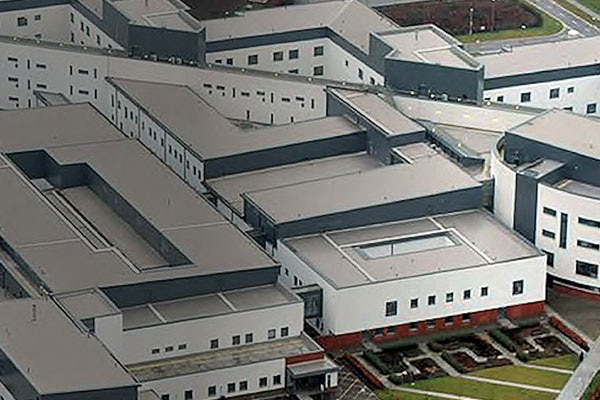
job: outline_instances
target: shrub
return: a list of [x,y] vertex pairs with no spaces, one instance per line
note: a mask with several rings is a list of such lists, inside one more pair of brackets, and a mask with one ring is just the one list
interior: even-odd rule
[[516,356],[520,361],[525,362],[529,361],[530,359],[530,358],[527,353],[524,352],[521,348],[517,348],[516,351]]
[[417,348],[418,348],[418,343],[414,342],[400,342],[396,341],[394,342],[384,343],[379,345],[379,347],[383,350],[393,352],[404,352],[408,350],[413,350]]
[[470,372],[463,365],[453,354],[446,351],[444,351],[441,356],[447,363],[459,372],[461,373],[465,373]]
[[445,348],[445,346],[436,341],[433,341],[428,343],[428,347],[433,351],[436,352],[440,352],[444,350]]
[[400,385],[413,381],[412,380],[409,376],[403,376],[399,374],[393,374],[388,377],[388,378],[393,384]]
[[535,316],[537,317],[526,318],[514,321],[513,321],[517,326],[517,327],[521,329],[528,328],[532,328],[538,326],[540,322],[539,317]]
[[369,350],[364,352],[364,358],[367,360],[381,372],[382,374],[387,375],[391,373],[391,371],[387,364],[386,364],[373,352]]
[[506,335],[501,331],[498,329],[494,329],[490,331],[490,336],[504,347],[511,352],[515,352],[517,349],[517,347],[513,341]]

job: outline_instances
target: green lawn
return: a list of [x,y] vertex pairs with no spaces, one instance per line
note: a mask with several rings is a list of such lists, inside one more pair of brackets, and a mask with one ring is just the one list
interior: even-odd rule
[[[552,0],[564,8],[583,19],[589,23],[596,26],[600,26],[600,21],[592,19],[593,17],[573,4],[566,0]],[[600,4],[600,1],[597,0],[596,3]],[[582,0],[580,3],[584,3]]]
[[561,389],[566,383],[571,375],[561,373],[530,368],[517,366],[503,366],[501,367],[491,368],[478,371],[472,373],[469,375],[492,379],[518,383],[554,389]]
[[593,11],[600,14],[600,0],[576,0],[580,3],[591,9]]
[[[411,385],[405,385],[411,388],[431,391],[441,393],[453,394],[462,396],[478,398],[484,400],[551,400],[555,398],[556,394],[544,392],[528,390],[514,387],[482,382],[462,378],[446,377],[419,381]],[[387,398],[384,400],[391,400]]]
[[573,354],[564,355],[555,357],[545,358],[530,361],[529,364],[541,366],[551,367],[558,368],[562,369],[575,370],[579,362],[577,356]]
[[472,43],[478,41],[486,41],[501,40],[537,36],[545,36],[555,34],[559,32],[563,29],[563,25],[560,22],[544,12],[540,11],[543,21],[542,26],[523,29],[503,30],[499,31],[476,33],[472,35],[460,35],[455,38],[464,43]]
[[597,372],[581,398],[581,400],[591,400],[592,397],[596,391],[600,386],[600,371],[598,372]]
[[434,397],[427,395],[418,394],[395,390],[391,390],[387,389],[379,392],[378,397],[382,400],[392,400],[396,399],[405,400],[446,400],[448,399],[438,397]]

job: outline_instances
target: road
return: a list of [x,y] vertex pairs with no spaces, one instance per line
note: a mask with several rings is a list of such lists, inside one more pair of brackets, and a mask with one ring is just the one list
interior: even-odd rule
[[492,52],[500,50],[506,46],[519,46],[566,40],[570,40],[576,38],[598,36],[600,32],[598,29],[579,17],[563,8],[551,0],[527,0],[528,2],[559,20],[565,25],[565,29],[554,35],[495,41],[464,45],[466,49],[471,52],[477,52],[481,53]]

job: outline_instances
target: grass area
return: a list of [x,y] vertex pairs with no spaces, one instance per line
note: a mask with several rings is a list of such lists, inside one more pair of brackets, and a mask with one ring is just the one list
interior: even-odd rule
[[553,0],[553,1],[569,11],[583,19],[589,23],[597,27],[600,27],[600,21],[596,20],[590,15],[573,4],[566,0]]
[[518,366],[503,366],[501,367],[491,368],[471,373],[470,375],[486,378],[531,385],[553,389],[561,389],[566,383],[571,375],[556,372]]
[[594,394],[600,387],[600,371],[597,371],[594,377],[581,398],[581,400],[591,400]]
[[545,358],[530,361],[529,364],[564,369],[575,370],[579,363],[578,356],[573,354],[564,355],[555,357]]
[[519,38],[537,36],[546,36],[555,34],[559,32],[563,29],[563,25],[560,22],[544,12],[540,11],[542,18],[542,25],[539,27],[535,27],[524,29],[518,29],[506,30],[487,32],[475,33],[472,35],[460,35],[455,38],[464,43],[472,43],[478,41],[485,41],[502,40]]
[[379,399],[384,400],[392,400],[396,399],[405,400],[446,400],[448,399],[426,395],[412,393],[403,391],[386,389],[379,392],[378,395]]
[[555,398],[556,394],[545,392],[535,391],[514,387],[476,381],[463,378],[447,377],[419,381],[406,387],[417,389],[477,398],[484,400],[550,400]]
[[577,1],[590,9],[595,12],[600,14],[600,1],[598,0],[577,0]]

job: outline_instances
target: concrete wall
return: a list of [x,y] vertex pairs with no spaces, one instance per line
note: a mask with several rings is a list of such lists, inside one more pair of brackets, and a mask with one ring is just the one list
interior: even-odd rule
[[501,156],[495,147],[491,153],[490,173],[494,181],[494,211],[496,218],[509,227],[513,229],[514,221],[514,213],[516,190],[516,172],[509,166],[504,163]]

